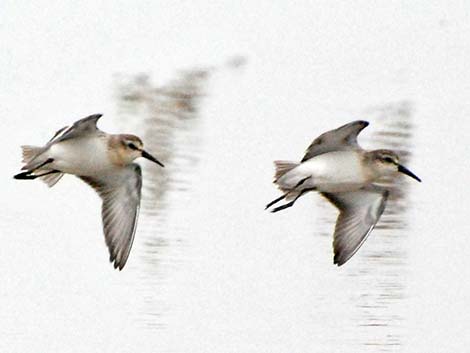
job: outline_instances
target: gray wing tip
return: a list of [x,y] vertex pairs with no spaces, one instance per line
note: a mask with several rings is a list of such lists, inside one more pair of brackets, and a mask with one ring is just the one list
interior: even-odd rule
[[333,264],[338,266],[339,267],[344,263],[340,263],[336,256],[335,255],[333,262]]
[[368,126],[369,124],[369,122],[364,120],[357,120],[350,123],[344,125],[361,125],[363,128]]
[[135,232],[137,228],[135,224],[130,242],[126,247],[126,250],[119,246],[116,246],[112,241],[108,241],[105,230],[105,234],[106,244],[108,248],[109,252],[109,262],[113,264],[114,269],[118,269],[120,272],[124,268],[128,260],[133,243],[134,237]]
[[119,255],[119,251],[113,243],[107,241],[106,243],[108,247],[109,253],[109,262],[113,264],[114,269],[118,269],[120,271],[123,269],[126,264],[128,257],[129,254],[123,258],[118,256]]
[[[346,127],[356,126],[356,125],[361,128],[361,130],[368,126],[369,124],[369,122],[364,120],[356,120],[351,122],[350,122],[343,125],[336,129],[337,130],[339,130]],[[326,132],[331,132],[329,131],[328,131]]]
[[355,122],[362,125],[365,127],[369,125],[369,122],[364,120],[359,120]]
[[357,126],[358,130],[358,133],[368,126],[369,126],[370,123],[368,121],[362,120],[358,120],[353,122],[349,124],[346,125],[352,125]]
[[335,253],[333,263],[339,267],[345,264],[354,254],[354,253],[349,255],[349,256],[340,251],[340,252]]
[[75,122],[74,125],[76,127],[82,124],[87,123],[90,121],[93,121],[98,122],[96,121],[104,115],[100,113],[96,113],[98,114],[93,114],[85,117]]
[[339,267],[345,263],[340,261],[338,256],[335,254],[333,262],[333,264],[337,265]]
[[97,114],[93,114],[86,117],[85,119],[98,119],[104,115],[101,113],[95,113]]
[[114,269],[118,269],[120,272],[125,266],[127,261],[127,257],[124,259],[117,259],[117,255],[110,252],[110,257],[109,261],[113,264]]

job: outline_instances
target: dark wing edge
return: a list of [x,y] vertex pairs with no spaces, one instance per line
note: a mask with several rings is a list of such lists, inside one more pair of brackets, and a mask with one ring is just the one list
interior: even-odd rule
[[[357,136],[363,129],[369,125],[368,121],[358,120],[344,125],[336,129],[325,132],[318,137],[309,145],[301,162],[304,162],[316,156],[329,152],[347,149],[356,149],[360,148],[357,143]],[[340,148],[342,144],[345,148]]]
[[97,121],[101,118],[103,114],[93,114],[77,121],[71,126],[66,126],[56,132],[46,146],[48,146],[54,143],[59,142],[73,138],[79,135],[83,135],[89,133],[91,133],[98,130],[97,125]]

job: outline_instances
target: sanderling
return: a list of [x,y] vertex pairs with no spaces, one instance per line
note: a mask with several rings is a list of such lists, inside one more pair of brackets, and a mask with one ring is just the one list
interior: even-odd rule
[[26,171],[13,176],[17,179],[33,179],[40,178],[50,187],[56,184],[65,173],[75,175],[94,188],[102,199],[102,215],[103,227],[106,243],[109,249],[110,261],[114,263],[114,267],[120,270],[124,267],[128,258],[135,234],[141,197],[142,177],[140,165],[132,162],[139,157],[143,157],[163,167],[163,164],[143,149],[143,144],[140,138],[134,135],[124,134],[108,134],[98,129],[96,125],[98,120],[102,115],[97,113],[77,121],[71,126],[60,129],[44,147],[29,146],[22,146],[24,165],[21,169]]
[[399,163],[399,158],[395,152],[383,149],[368,151],[362,149],[357,142],[357,136],[369,123],[365,121],[356,121],[324,133],[313,141],[300,163],[287,161],[275,161],[275,178],[274,182],[284,194],[267,205],[266,209],[284,199],[290,202],[272,209],[273,213],[292,206],[301,196],[310,191],[318,191],[340,210],[336,224],[333,243],[334,253],[334,263],[340,266],[350,259],[360,247],[374,228],[384,210],[389,192],[386,188],[373,184],[383,176],[392,175],[399,171],[421,182],[419,178],[405,167]]

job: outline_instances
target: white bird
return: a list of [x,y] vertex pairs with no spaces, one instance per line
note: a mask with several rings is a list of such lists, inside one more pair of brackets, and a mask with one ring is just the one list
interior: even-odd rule
[[266,209],[285,198],[289,202],[271,210],[276,212],[292,206],[298,198],[310,191],[317,191],[338,208],[340,212],[336,224],[333,243],[334,253],[334,263],[340,266],[349,260],[361,246],[373,229],[384,211],[389,191],[383,187],[373,184],[382,177],[395,174],[401,172],[421,182],[420,178],[399,163],[399,158],[393,151],[381,149],[370,151],[363,150],[357,143],[357,136],[369,123],[365,121],[355,121],[338,128],[324,133],[314,140],[308,148],[300,163],[287,161],[275,161],[275,177],[274,182],[284,194],[267,205]]
[[114,267],[120,270],[125,266],[131,249],[136,229],[141,196],[142,177],[140,165],[132,162],[139,157],[143,157],[163,167],[163,164],[143,149],[143,144],[140,138],[134,135],[124,134],[108,134],[98,129],[96,124],[102,114],[95,114],[77,121],[71,127],[67,126],[57,131],[50,141],[43,147],[29,146],[22,146],[23,153],[24,171],[14,176],[15,179],[33,179],[40,178],[50,187],[54,186],[65,173],[75,175],[94,188],[102,199],[102,215],[103,227],[106,243],[109,249],[110,261],[114,263]]

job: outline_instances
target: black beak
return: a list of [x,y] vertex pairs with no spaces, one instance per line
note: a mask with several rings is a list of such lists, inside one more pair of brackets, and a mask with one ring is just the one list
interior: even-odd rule
[[164,167],[164,165],[154,157],[148,153],[146,151],[142,150],[142,157],[147,159],[161,166],[162,167]]
[[418,181],[418,182],[422,182],[420,181],[422,180],[413,173],[405,167],[399,164],[398,165],[398,171],[409,176],[414,179]]

